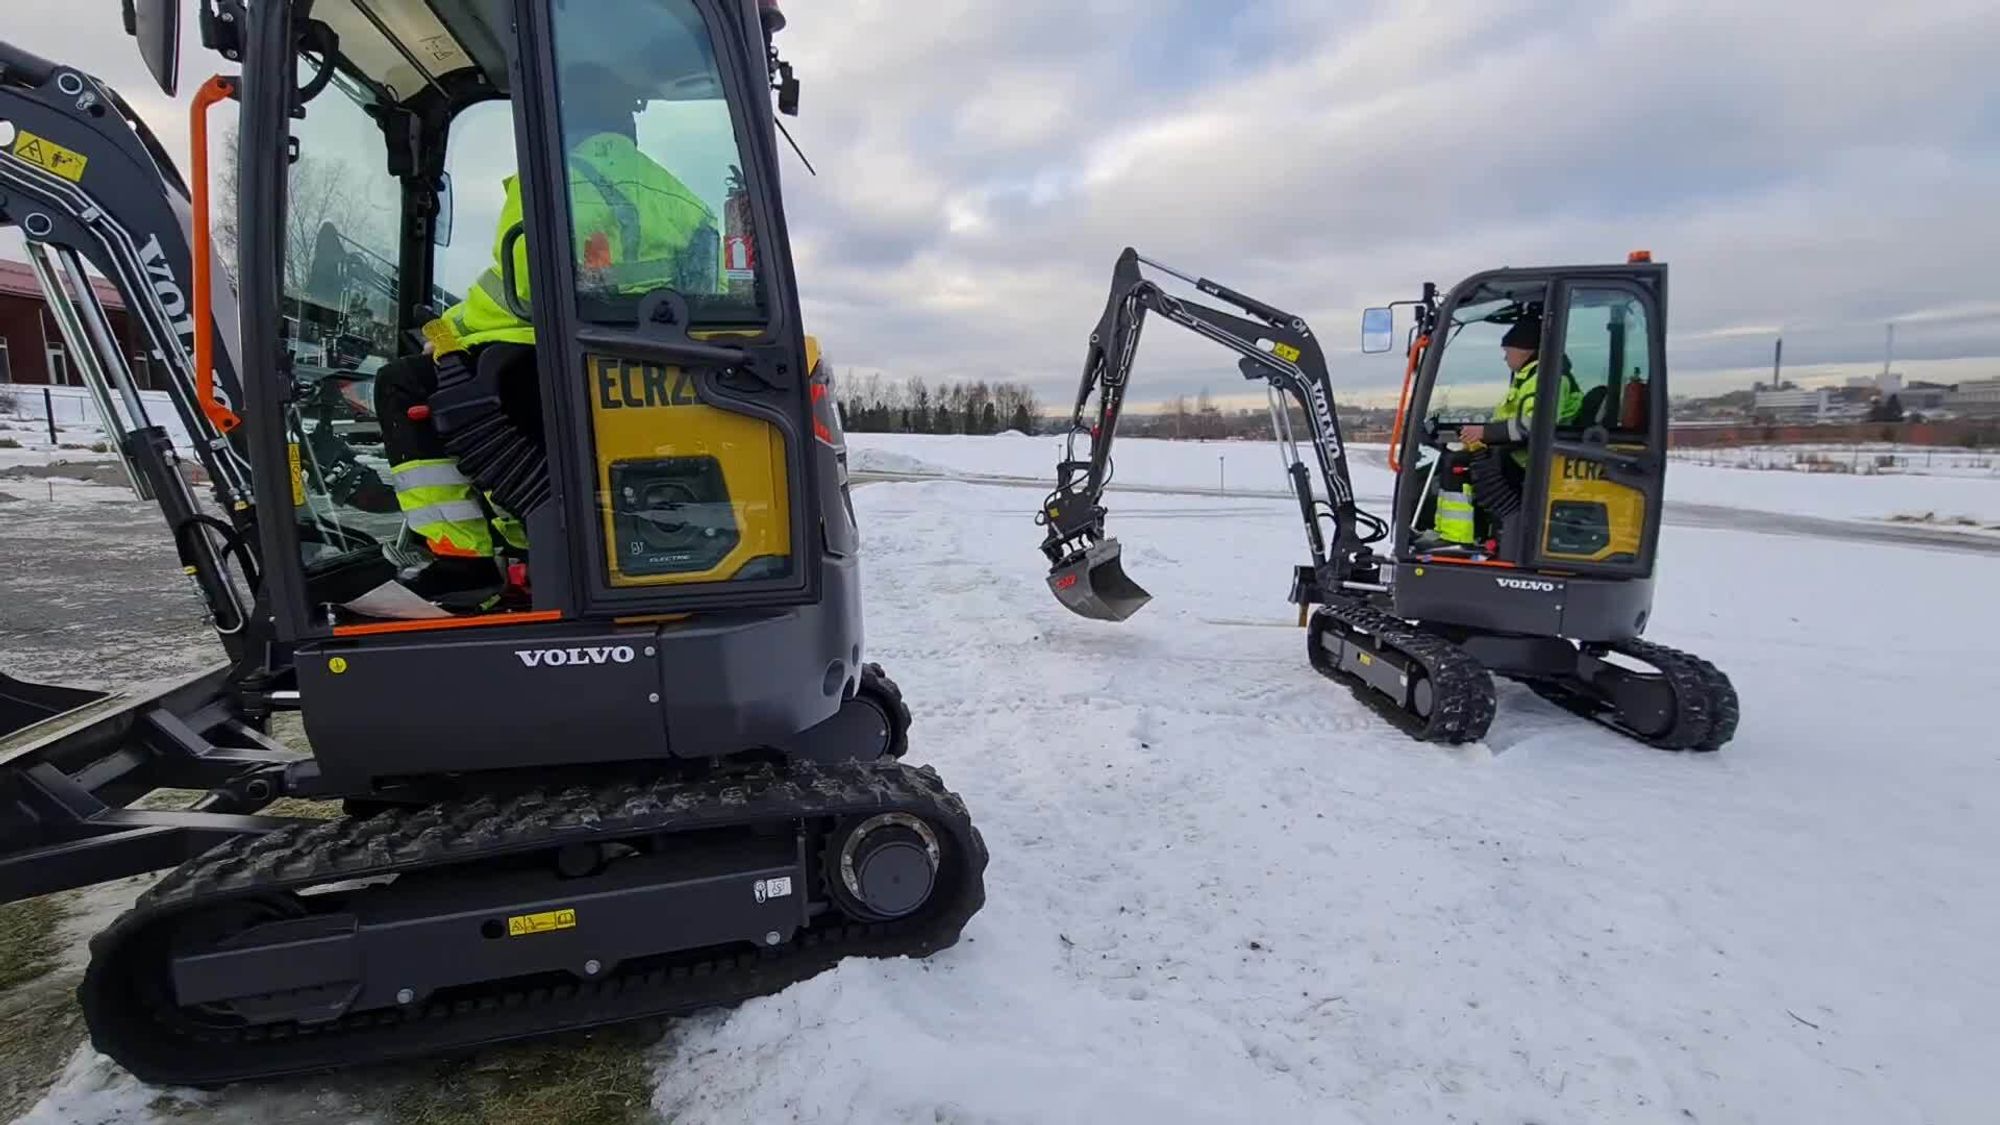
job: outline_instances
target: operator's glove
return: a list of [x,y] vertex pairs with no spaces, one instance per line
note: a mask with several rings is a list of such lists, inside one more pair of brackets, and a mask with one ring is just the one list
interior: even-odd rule
[[1526,441],[1529,435],[1519,419],[1501,420],[1461,427],[1460,438],[1469,448],[1478,445],[1518,444]]

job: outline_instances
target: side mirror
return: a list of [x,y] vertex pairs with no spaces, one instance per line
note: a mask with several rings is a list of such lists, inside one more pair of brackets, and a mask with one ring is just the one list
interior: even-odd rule
[[1394,318],[1392,309],[1387,307],[1365,309],[1362,320],[1362,353],[1367,354],[1377,354],[1390,351],[1393,346],[1394,328]]
[[170,97],[176,96],[178,84],[181,23],[179,0],[123,0],[123,13],[126,30],[137,39],[142,60],[163,93]]

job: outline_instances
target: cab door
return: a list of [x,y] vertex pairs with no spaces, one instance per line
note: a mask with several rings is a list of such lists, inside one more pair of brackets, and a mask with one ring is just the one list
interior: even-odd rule
[[1545,323],[1528,488],[1526,566],[1615,578],[1651,575],[1661,513],[1665,463],[1667,388],[1664,342],[1666,298],[1666,266],[1645,262],[1565,271],[1554,279]]
[[798,604],[818,599],[819,480],[826,470],[815,446],[814,365],[801,326],[780,197],[765,38],[755,7],[736,0],[609,0],[560,6],[516,0],[520,74],[530,96],[514,98],[522,161],[526,248],[551,457],[567,528],[569,581],[582,611],[631,615],[718,606]]
[[[1474,496],[1466,471],[1469,457],[1454,454],[1460,447],[1459,428],[1484,424],[1494,417],[1509,390],[1510,376],[1501,341],[1517,322],[1544,318],[1556,272],[1536,269],[1501,269],[1473,275],[1456,284],[1435,306],[1420,302],[1410,386],[1399,410],[1400,428],[1396,438],[1396,550],[1399,557],[1434,552],[1447,556],[1478,555],[1481,561],[1521,562],[1523,538],[1512,530],[1523,519],[1512,512],[1529,475],[1511,459],[1514,449],[1493,451],[1504,463],[1511,500],[1492,490]],[[1454,494],[1472,496],[1478,507],[1479,544],[1474,548],[1436,547],[1438,508]]]

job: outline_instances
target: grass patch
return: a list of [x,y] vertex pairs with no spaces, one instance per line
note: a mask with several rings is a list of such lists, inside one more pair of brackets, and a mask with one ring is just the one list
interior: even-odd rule
[[258,812],[256,815],[326,820],[335,819],[342,815],[341,801],[333,800],[310,800],[286,797],[277,799]]
[[[279,798],[258,811],[257,815],[314,819],[333,819],[342,815],[340,801]],[[187,808],[204,794],[203,790],[159,789],[150,792],[132,802],[131,808],[147,810],[179,810]]]
[[70,912],[65,900],[51,896],[0,906],[0,1119],[11,1120],[37,1102],[83,1038],[82,1020],[73,998],[74,974],[50,974],[61,951],[61,924]]
[[22,448],[22,443],[16,439],[9,437],[0,438],[0,449],[18,449]]
[[74,1002],[74,977],[64,980],[52,978],[0,1003],[0,1119],[13,1120],[37,1103],[59,1075],[85,1034],[80,1011]]
[[0,906],[0,990],[6,990],[44,975],[53,964],[60,949],[59,925],[69,911],[53,897],[45,897]]
[[639,1125],[657,1120],[651,1107],[652,1081],[645,1063],[647,1049],[658,1039],[658,1026],[646,1023],[490,1050],[471,1057],[441,1062],[396,1093],[388,1108],[390,1119],[400,1125],[479,1125],[501,1121],[561,1122],[565,1125]]

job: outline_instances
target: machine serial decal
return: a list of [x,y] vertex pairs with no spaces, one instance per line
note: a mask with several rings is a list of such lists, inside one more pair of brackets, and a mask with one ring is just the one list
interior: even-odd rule
[[593,358],[593,384],[596,390],[599,408],[607,410],[690,406],[699,405],[692,374],[687,369]]

